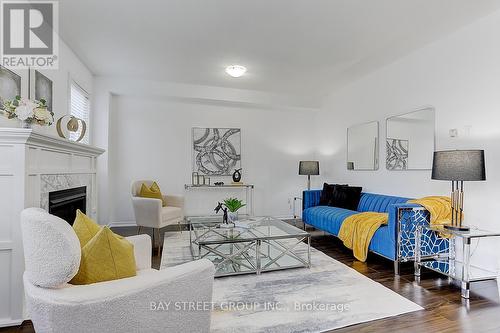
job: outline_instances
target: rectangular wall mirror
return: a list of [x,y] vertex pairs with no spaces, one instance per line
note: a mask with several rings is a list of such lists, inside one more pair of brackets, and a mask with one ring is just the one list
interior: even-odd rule
[[347,170],[378,170],[378,153],[379,131],[379,124],[377,120],[369,123],[354,125],[347,129]]
[[435,110],[431,107],[427,107],[413,112],[387,118],[386,123],[386,168],[389,170],[427,170],[432,168],[432,158],[435,147]]

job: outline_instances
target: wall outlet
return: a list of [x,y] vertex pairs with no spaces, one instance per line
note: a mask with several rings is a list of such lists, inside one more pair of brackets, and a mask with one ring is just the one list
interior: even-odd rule
[[454,128],[456,129],[450,129],[449,132],[449,136],[452,137],[457,137],[458,135],[458,129]]

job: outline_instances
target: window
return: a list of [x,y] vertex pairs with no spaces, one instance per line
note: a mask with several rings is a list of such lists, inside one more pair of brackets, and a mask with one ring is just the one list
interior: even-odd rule
[[[89,117],[90,109],[89,94],[84,90],[80,86],[74,82],[71,82],[70,93],[70,99],[71,115],[81,119],[87,124],[87,129],[84,138],[79,142],[89,144]],[[77,132],[70,132],[70,140],[77,140],[81,134],[82,129],[81,126]]]

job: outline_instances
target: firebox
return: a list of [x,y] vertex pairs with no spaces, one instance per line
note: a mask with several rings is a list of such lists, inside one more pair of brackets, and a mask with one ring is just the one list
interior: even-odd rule
[[75,219],[77,209],[79,209],[84,213],[86,213],[86,197],[87,195],[86,186],[82,186],[84,187],[80,187],[57,191],[49,192],[49,213],[59,217],[63,219],[72,225]]

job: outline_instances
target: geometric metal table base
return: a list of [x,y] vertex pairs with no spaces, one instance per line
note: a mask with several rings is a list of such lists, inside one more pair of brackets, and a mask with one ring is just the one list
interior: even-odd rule
[[190,232],[191,252],[194,259],[206,258],[214,263],[216,270],[215,277],[248,274],[260,274],[264,272],[296,268],[310,268],[311,264],[310,251],[310,234],[283,222],[272,218],[260,218],[255,224],[250,223],[251,228],[245,229],[234,228],[236,229],[219,228],[220,223],[212,224],[190,223]]

